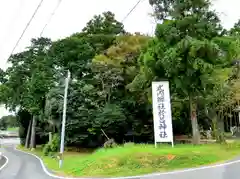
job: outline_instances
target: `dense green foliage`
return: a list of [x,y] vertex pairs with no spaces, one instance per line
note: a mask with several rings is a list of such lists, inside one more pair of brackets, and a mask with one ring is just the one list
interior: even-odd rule
[[15,128],[19,126],[16,116],[12,115],[7,115],[9,116],[3,116],[0,120],[0,130],[6,130],[8,128]]
[[[143,142],[153,142],[153,128],[151,94],[151,82],[159,80],[169,80],[171,96],[174,134],[193,134],[193,143],[199,143],[201,129],[213,128],[213,135],[219,140],[223,140],[221,136],[224,130],[230,131],[230,126],[239,124],[232,119],[233,110],[239,103],[239,66],[233,66],[240,55],[239,22],[229,31],[225,30],[221,25],[216,13],[210,10],[210,3],[206,0],[189,0],[179,1],[151,0],[150,4],[155,8],[154,14],[159,20],[154,37],[137,33],[133,34],[127,33],[122,23],[116,20],[113,13],[109,12],[96,16],[88,22],[83,30],[68,37],[54,42],[46,38],[33,39],[31,46],[23,52],[12,55],[8,61],[13,65],[5,71],[0,71],[1,78],[0,95],[0,101],[13,111],[19,109],[18,118],[20,126],[19,132],[23,143],[28,147],[29,140],[33,148],[37,144],[48,143],[48,133],[60,134],[63,105],[64,81],[68,69],[71,73],[71,78],[69,86],[66,132],[66,144],[70,146],[85,147],[93,147],[102,146],[107,139],[114,139],[118,144],[126,141]],[[45,146],[48,153],[51,144]]]

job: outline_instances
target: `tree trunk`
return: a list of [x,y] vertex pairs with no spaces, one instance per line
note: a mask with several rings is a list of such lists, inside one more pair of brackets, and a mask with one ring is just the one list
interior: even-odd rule
[[225,129],[224,131],[224,119],[223,115],[224,115],[222,111],[220,111],[217,122],[218,128],[219,131],[224,133]]
[[198,123],[197,118],[197,114],[196,109],[197,111],[197,105],[195,101],[193,100],[191,96],[189,97],[190,109],[191,122],[192,126],[192,140],[193,144],[200,144],[200,135]]
[[230,107],[230,130],[233,125],[232,124],[232,117],[233,117],[232,113],[232,109]]
[[216,127],[217,127],[216,132],[216,142],[219,143],[224,143],[226,142],[224,132],[224,126],[223,115],[223,111],[219,111],[217,116],[216,123],[217,124]]
[[25,142],[25,148],[29,148],[30,138],[31,130],[32,120],[29,121],[29,122],[27,134]]
[[31,149],[35,149],[36,147],[36,121],[37,123],[36,118],[37,117],[33,116],[32,123],[31,139],[30,147]]

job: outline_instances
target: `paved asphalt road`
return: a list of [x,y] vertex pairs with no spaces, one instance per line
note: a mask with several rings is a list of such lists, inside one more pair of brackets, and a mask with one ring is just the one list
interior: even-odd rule
[[[46,175],[42,169],[39,161],[34,157],[30,155],[14,150],[12,145],[11,147],[8,142],[9,146],[2,149],[3,154],[8,157],[9,161],[8,165],[0,172],[0,179],[54,179]],[[158,175],[150,175],[143,177],[139,177],[135,179],[240,179],[240,162],[236,162],[229,165],[223,165],[216,167],[186,171],[174,172],[174,173]],[[134,179],[136,178],[131,178]]]
[[29,155],[25,154],[21,152],[16,151],[11,147],[9,147],[4,149],[3,150],[4,155],[8,157],[9,161],[9,162],[5,168],[1,171],[0,172],[0,179],[53,179],[44,173],[38,160],[35,158]]
[[5,157],[1,157],[0,160],[0,169],[6,162],[6,158]]

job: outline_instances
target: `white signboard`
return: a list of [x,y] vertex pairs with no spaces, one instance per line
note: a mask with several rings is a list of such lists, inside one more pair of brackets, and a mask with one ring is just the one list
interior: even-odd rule
[[152,97],[153,111],[154,129],[155,145],[159,142],[171,142],[173,146],[173,134],[172,123],[171,106],[170,95],[169,86],[169,82],[167,81],[163,81],[161,82],[152,82]]

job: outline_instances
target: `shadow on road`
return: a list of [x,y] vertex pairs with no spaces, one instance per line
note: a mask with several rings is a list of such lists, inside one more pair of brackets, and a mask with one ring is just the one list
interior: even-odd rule
[[6,158],[2,156],[1,158],[0,156],[0,168],[5,164],[6,160]]

